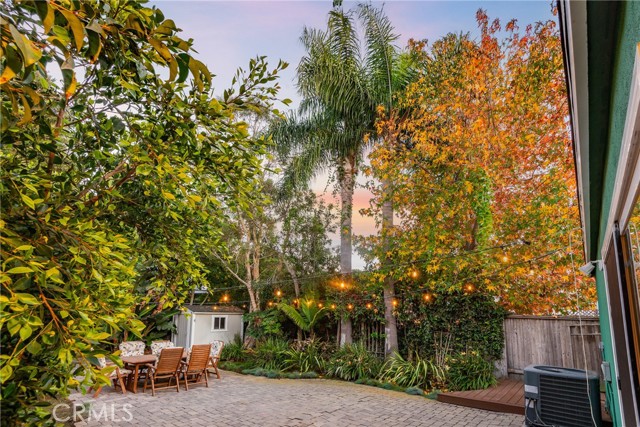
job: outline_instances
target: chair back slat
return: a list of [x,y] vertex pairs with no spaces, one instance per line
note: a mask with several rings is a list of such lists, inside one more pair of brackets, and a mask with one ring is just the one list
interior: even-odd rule
[[172,348],[166,348],[162,349],[159,359],[157,363],[155,372],[160,375],[172,373],[176,372],[179,367],[181,360],[183,352],[183,347],[174,347]]
[[191,351],[189,359],[188,368],[189,371],[201,371],[206,369],[210,355],[211,344],[205,344],[201,345],[193,345]]

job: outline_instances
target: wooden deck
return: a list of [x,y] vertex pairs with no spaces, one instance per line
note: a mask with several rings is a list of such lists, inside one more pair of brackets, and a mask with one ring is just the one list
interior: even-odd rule
[[524,387],[522,382],[515,380],[506,379],[500,381],[498,385],[484,390],[476,390],[470,391],[442,393],[438,395],[437,400],[442,402],[499,412],[503,412],[524,415]]
[[[438,401],[446,403],[498,412],[503,412],[524,415],[524,385],[522,381],[508,379],[500,380],[499,385],[483,390],[475,390],[471,391],[442,393],[437,396]],[[604,409],[604,392],[601,396],[601,408],[603,427],[611,426],[611,419]]]

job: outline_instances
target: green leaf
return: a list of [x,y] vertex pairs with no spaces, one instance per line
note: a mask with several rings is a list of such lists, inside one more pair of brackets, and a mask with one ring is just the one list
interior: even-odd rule
[[13,369],[7,364],[5,364],[0,371],[0,382],[4,384],[11,376],[13,373]]
[[9,24],[10,31],[16,44],[22,55],[23,61],[25,68],[28,67],[38,61],[39,61],[42,56],[42,52],[36,47],[33,44],[28,38],[21,33],[11,24]]
[[30,294],[24,293],[18,293],[14,295],[16,295],[19,301],[25,304],[32,305],[38,305],[41,303],[40,302],[37,298]]
[[22,59],[18,53],[11,45],[7,45],[5,49],[5,54],[6,58],[2,75],[0,75],[0,84],[3,84],[10,80],[18,74],[22,69]]
[[[6,272],[8,274],[23,274],[32,273],[33,269],[29,267],[23,266],[19,267],[15,267],[11,269]],[[22,294],[17,294],[20,295]]]
[[32,332],[32,330],[30,326],[26,324],[24,325],[23,325],[19,332],[19,335],[20,337],[23,341],[27,339],[31,336]]
[[73,34],[76,48],[79,51],[82,47],[84,43],[84,27],[82,23],[74,13],[65,9],[60,8],[60,11],[63,15],[67,21],[70,27]]
[[48,34],[52,27],[54,23],[55,15],[54,9],[50,7],[47,1],[34,1],[35,7],[36,5],[36,10],[43,24],[45,34]]
[[35,355],[39,354],[42,350],[42,346],[34,339],[29,344],[26,348],[28,352],[34,355]]
[[17,333],[18,333],[21,327],[21,323],[17,320],[14,317],[7,322],[7,327],[9,332],[11,336],[13,336]]

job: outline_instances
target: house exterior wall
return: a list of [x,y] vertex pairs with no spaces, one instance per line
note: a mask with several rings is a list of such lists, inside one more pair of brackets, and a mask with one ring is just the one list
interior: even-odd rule
[[[242,314],[235,314],[213,313],[211,314],[195,314],[194,332],[192,345],[197,344],[207,344],[215,340],[220,340],[226,343],[233,342],[235,335],[242,335]],[[211,331],[212,319],[216,316],[227,316],[227,325],[226,331]]]
[[174,316],[174,323],[176,326],[176,331],[172,335],[172,342],[178,347],[187,347],[188,338],[189,330],[189,319],[185,315],[181,313]]
[[[606,233],[609,218],[608,214],[611,206],[625,122],[637,45],[640,41],[640,2],[622,2],[617,30],[618,36],[614,67],[611,96],[610,100],[590,100],[590,102],[611,102],[603,192],[602,215],[599,222],[598,247],[602,248],[606,240],[610,238]],[[611,414],[614,425],[621,426],[620,405],[613,347],[613,343],[609,309],[610,305],[608,298],[604,272],[597,269],[596,274],[596,279],[603,349],[603,359],[611,364],[612,372],[612,382],[606,385],[607,400],[610,404]],[[597,253],[598,258],[602,260],[602,253]]]

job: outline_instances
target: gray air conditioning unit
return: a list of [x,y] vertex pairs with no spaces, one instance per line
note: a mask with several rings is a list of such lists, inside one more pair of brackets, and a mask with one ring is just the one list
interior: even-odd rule
[[588,371],[549,366],[531,365],[524,369],[525,393],[525,420],[526,426],[544,427],[601,427],[600,391],[598,374]]

